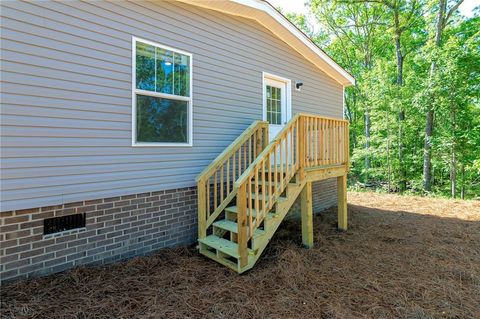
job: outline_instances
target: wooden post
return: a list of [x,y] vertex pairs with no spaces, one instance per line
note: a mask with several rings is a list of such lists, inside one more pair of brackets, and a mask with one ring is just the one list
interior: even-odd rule
[[344,175],[337,177],[338,200],[338,229],[345,231],[346,231],[348,226],[347,215],[347,176],[345,171],[345,175]]
[[268,125],[265,125],[263,129],[263,146],[262,150],[266,148],[270,142],[269,139],[269,129]]
[[209,199],[206,198],[206,183],[204,179],[201,179],[197,184],[197,188],[198,210],[198,238],[201,239],[206,237],[206,230],[207,210],[206,203]]
[[312,183],[307,181],[301,193],[301,213],[302,235],[302,242],[305,247],[309,248],[313,248],[313,217],[312,194]]
[[246,266],[248,262],[247,239],[247,192],[247,188],[246,190],[247,183],[245,183],[238,189],[237,198],[237,214],[238,234],[237,241],[238,245],[239,263],[240,269]]

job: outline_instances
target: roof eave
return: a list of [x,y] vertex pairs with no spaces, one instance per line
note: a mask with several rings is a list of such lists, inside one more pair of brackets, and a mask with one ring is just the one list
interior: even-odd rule
[[176,0],[205,8],[223,12],[255,20],[264,26],[324,72],[345,87],[355,85],[355,81],[354,77],[341,67],[309,38],[285,17],[266,1],[260,0],[232,0],[228,1],[208,0]]

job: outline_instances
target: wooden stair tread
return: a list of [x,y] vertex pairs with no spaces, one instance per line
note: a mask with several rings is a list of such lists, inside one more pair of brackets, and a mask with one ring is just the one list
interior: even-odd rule
[[[262,194],[264,193],[259,193],[258,195],[256,194],[251,194],[251,196],[252,199],[256,199],[258,197],[259,200],[263,200],[263,196]],[[287,199],[287,197],[282,196],[278,196],[280,197],[276,198],[276,201],[280,202],[282,201],[286,201]],[[265,196],[265,200],[268,202],[267,196],[266,198]],[[247,196],[248,197],[251,197],[249,196],[248,195],[247,193]]]
[[[214,226],[234,233],[238,233],[238,225],[236,222],[225,219],[224,220],[220,220],[213,223]],[[262,236],[262,235],[266,232],[258,228],[254,230],[254,237]]]
[[[237,214],[238,212],[238,207],[236,206],[229,206],[231,207],[227,207],[225,210],[231,213],[233,213]],[[252,217],[256,217],[257,213],[258,212],[254,209],[252,209]],[[267,215],[271,217],[277,216],[276,215],[276,213],[274,212],[269,212]],[[247,216],[249,215],[248,212],[251,210],[247,210]]]
[[[207,245],[221,252],[238,259],[240,257],[238,251],[238,244],[235,243],[231,241],[221,238],[215,235],[210,235],[198,241],[201,243]],[[253,250],[249,249],[248,250],[249,254],[253,254]]]
[[[260,181],[262,180],[258,181],[258,185],[262,185],[261,186],[265,185],[270,186],[270,185],[278,187],[280,187],[281,184],[278,180],[277,183],[276,183],[272,181]],[[297,186],[300,184],[291,181],[287,183],[287,187],[288,185],[293,186]],[[256,181],[252,181],[252,186],[255,186]]]

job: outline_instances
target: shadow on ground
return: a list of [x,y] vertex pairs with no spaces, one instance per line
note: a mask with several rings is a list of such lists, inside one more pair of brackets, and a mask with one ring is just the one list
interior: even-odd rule
[[1,317],[70,318],[278,318],[480,318],[480,204],[475,202],[449,202],[442,206],[434,199],[399,197],[388,196],[352,193],[349,206],[350,226],[348,232],[336,232],[336,209],[331,209],[314,218],[315,247],[309,250],[301,248],[300,221],[288,221],[283,224],[254,269],[242,275],[236,274],[197,253],[194,247],[163,250],[151,255],[104,267],[83,267],[61,274],[11,284],[1,288]]

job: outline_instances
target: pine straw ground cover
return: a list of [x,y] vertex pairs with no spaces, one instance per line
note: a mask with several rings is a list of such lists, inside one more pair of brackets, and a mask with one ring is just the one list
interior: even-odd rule
[[50,318],[283,318],[480,318],[480,202],[434,199],[365,193],[349,193],[350,228],[347,233],[336,232],[336,210],[332,209],[315,218],[315,248],[308,250],[301,247],[300,226],[298,221],[285,222],[254,269],[242,275],[238,275],[199,255],[193,247],[163,250],[151,255],[108,266],[78,268],[62,274],[10,284],[1,289],[2,304],[1,318],[17,317]]

